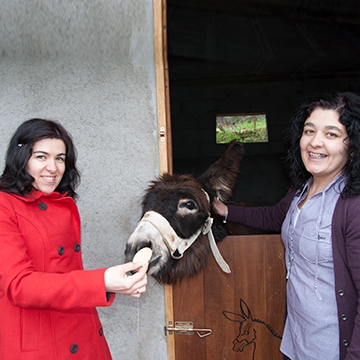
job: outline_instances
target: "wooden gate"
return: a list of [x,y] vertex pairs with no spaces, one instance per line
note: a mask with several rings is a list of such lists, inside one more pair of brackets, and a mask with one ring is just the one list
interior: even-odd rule
[[211,255],[207,267],[194,278],[182,282],[173,286],[173,319],[166,324],[168,329],[174,329],[166,331],[168,337],[174,337],[175,355],[176,360],[234,360],[242,359],[246,360],[283,359],[279,349],[281,335],[283,331],[285,310],[285,269],[283,247],[280,235],[248,235],[244,236],[230,236],[218,245],[224,258],[231,268],[231,274],[223,273]]
[[[207,267],[194,278],[173,286],[165,285],[166,311],[166,328],[177,328],[181,330],[166,331],[167,337],[169,360],[271,360],[282,359],[279,349],[280,341],[279,336],[283,332],[285,308],[285,267],[282,242],[279,235],[239,235],[228,237],[219,244],[219,249],[232,270],[229,275],[222,272],[214,259],[210,255]],[[167,60],[166,9],[166,0],[153,0],[154,8],[154,40],[159,136],[160,173],[172,171],[172,155],[170,109],[169,80]],[[191,328],[204,329],[204,331],[191,331]]]

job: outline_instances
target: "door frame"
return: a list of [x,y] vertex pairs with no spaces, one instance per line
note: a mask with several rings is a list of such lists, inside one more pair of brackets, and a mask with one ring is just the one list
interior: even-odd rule
[[[157,111],[158,121],[159,166],[160,174],[165,172],[172,173],[173,169],[172,154],[171,120],[170,115],[170,99],[169,76],[167,46],[167,25],[166,0],[153,0],[154,32],[154,54],[155,62],[156,84]],[[173,290],[171,285],[165,285],[164,289],[165,295],[165,308],[166,324],[173,324]],[[175,360],[175,341],[174,336],[167,336],[167,344],[168,360]]]

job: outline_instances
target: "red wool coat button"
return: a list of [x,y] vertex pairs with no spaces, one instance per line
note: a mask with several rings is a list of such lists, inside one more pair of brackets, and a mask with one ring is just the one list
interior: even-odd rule
[[72,344],[70,348],[70,352],[73,354],[75,354],[78,350],[78,345],[76,344]]
[[79,252],[81,248],[80,244],[75,244],[74,246],[74,250],[75,252]]
[[103,336],[103,328],[100,328],[99,331],[100,336]]
[[38,204],[38,207],[39,209],[44,211],[45,210],[47,209],[47,205],[45,203],[41,202]]
[[58,253],[59,255],[63,255],[65,251],[64,247],[62,246],[61,245],[58,249]]

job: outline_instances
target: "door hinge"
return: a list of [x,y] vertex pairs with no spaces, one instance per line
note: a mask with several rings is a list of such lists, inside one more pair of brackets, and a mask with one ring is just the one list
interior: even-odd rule
[[160,134],[160,141],[163,141],[161,142],[165,141],[165,127],[161,126],[160,129],[159,136]]
[[193,322],[187,321],[176,321],[174,327],[172,321],[168,321],[168,327],[164,327],[166,336],[168,331],[170,336],[174,333],[173,332],[177,335],[193,335],[194,330],[200,338],[202,338],[208,336],[212,333],[212,329],[198,329],[193,327]]

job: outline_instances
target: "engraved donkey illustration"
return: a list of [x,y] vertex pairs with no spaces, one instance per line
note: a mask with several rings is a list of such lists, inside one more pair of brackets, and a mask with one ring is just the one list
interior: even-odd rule
[[238,352],[242,352],[246,349],[250,352],[249,356],[246,356],[247,359],[255,360],[256,345],[261,343],[261,339],[256,336],[259,332],[260,328],[266,328],[275,338],[281,339],[281,336],[276,333],[271,327],[263,321],[252,317],[251,311],[246,303],[243,299],[240,299],[240,313],[236,313],[227,311],[223,311],[223,315],[229,320],[235,322],[239,322],[239,332],[237,336],[233,342],[233,351]]

